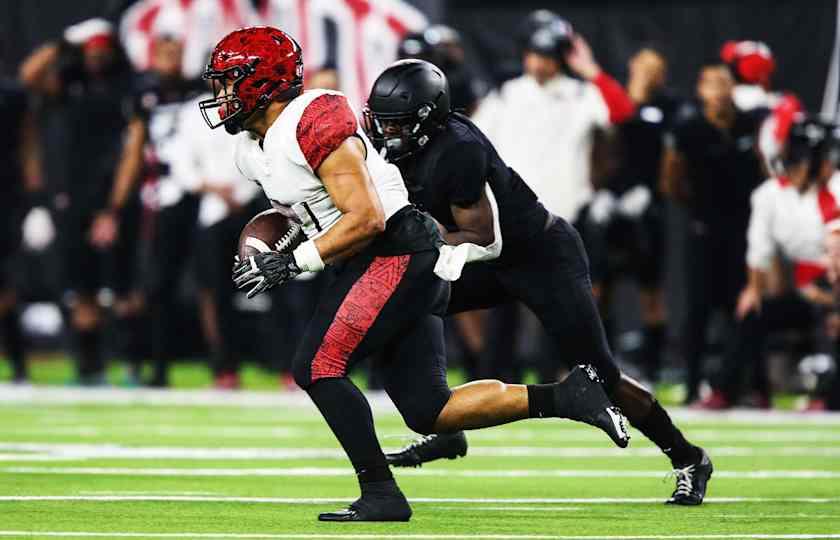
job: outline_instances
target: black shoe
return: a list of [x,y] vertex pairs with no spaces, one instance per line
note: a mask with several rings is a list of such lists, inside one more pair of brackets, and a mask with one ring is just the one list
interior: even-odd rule
[[619,408],[614,406],[603,389],[602,382],[594,368],[590,365],[580,365],[573,368],[565,380],[557,384],[555,392],[555,399],[556,409],[561,416],[573,420],[582,422],[597,427],[607,433],[616,445],[625,449],[631,439],[623,416]]
[[686,467],[674,469],[672,473],[676,479],[676,487],[670,499],[666,500],[666,504],[684,505],[688,506],[699,505],[702,503],[706,493],[707,484],[713,473],[713,465],[709,457],[705,451],[701,449],[701,457],[699,461]]
[[389,465],[396,467],[419,467],[424,463],[443,458],[452,459],[466,456],[468,447],[467,440],[463,431],[450,434],[433,434],[419,438],[400,451],[386,454],[386,459]]
[[393,480],[364,485],[362,497],[350,504],[348,508],[333,512],[323,513],[318,516],[318,521],[343,522],[404,522],[409,521],[412,511],[406,499]]

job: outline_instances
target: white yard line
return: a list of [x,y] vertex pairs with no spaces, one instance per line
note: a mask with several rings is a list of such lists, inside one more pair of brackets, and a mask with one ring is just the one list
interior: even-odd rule
[[[201,477],[320,477],[353,476],[354,470],[344,467],[243,468],[142,468],[120,467],[0,467],[0,474],[88,475],[138,476]],[[665,478],[665,473],[661,470],[519,469],[513,470],[460,470],[424,468],[420,469],[404,469],[397,472],[398,476],[429,477],[497,478]],[[715,472],[715,478],[760,480],[769,479],[840,479],[840,471],[822,470],[781,470],[727,471]]]
[[[163,459],[216,460],[285,460],[308,459],[346,459],[345,452],[336,448],[264,448],[156,446],[125,446],[118,444],[14,442],[0,442],[0,461],[44,461],[80,459]],[[471,446],[468,455],[474,457],[511,458],[526,457],[569,458],[607,458],[626,457],[663,459],[661,451],[654,447],[644,447],[623,449],[603,447],[550,447],[516,446],[497,447],[485,446]],[[712,456],[743,457],[767,456],[840,458],[840,446],[805,447],[801,446],[776,446],[763,448],[722,446],[706,448]]]
[[[51,386],[22,387],[0,383],[0,404],[12,405],[29,404],[98,404],[171,406],[218,406],[241,407],[292,407],[310,411],[315,417],[319,414],[306,395],[301,392],[240,391],[234,392],[211,390],[171,390],[104,388],[70,388]],[[747,409],[722,412],[695,411],[674,407],[673,412],[676,419],[694,422],[740,422],[756,424],[789,424],[840,425],[840,413],[803,414],[789,411],[759,411]],[[396,413],[394,406],[383,392],[367,392],[367,396],[375,410]]]
[[228,439],[243,438],[253,439],[258,438],[291,438],[302,437],[318,433],[320,426],[309,429],[294,427],[270,426],[206,426],[164,425],[153,424],[149,425],[119,425],[109,426],[75,425],[20,427],[14,426],[0,427],[0,436],[11,433],[19,436],[24,435],[31,436],[36,435],[59,436],[67,435],[85,437],[92,437],[126,435],[137,435],[185,438],[185,436],[196,437],[216,437]]
[[[98,495],[72,496],[58,495],[54,496],[41,495],[37,496],[0,496],[0,502],[136,502],[140,501],[151,502],[230,502],[264,504],[311,505],[349,503],[355,499],[349,498],[311,498],[265,497],[213,496],[157,495]],[[418,497],[409,499],[413,503],[461,504],[475,505],[480,504],[513,505],[558,504],[591,505],[642,504],[663,504],[663,498],[617,498],[613,497],[593,498],[438,498]],[[792,503],[827,504],[840,502],[840,497],[820,498],[798,497],[707,497],[703,502],[715,504],[772,503]]]
[[132,532],[78,532],[0,531],[0,536],[84,537],[171,538],[187,538],[222,539],[226,538],[241,539],[343,539],[366,540],[393,538],[401,538],[415,540],[572,540],[674,540],[678,539],[695,540],[714,540],[737,539],[774,540],[840,539],[840,534],[701,534],[618,536],[581,536],[525,534],[506,535],[500,534],[435,534],[431,533],[423,534],[410,533],[406,534],[392,532],[381,534],[303,534],[239,533],[154,533]]

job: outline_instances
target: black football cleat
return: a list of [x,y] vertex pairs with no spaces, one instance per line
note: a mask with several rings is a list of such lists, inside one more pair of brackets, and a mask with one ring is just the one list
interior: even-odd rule
[[572,369],[567,378],[556,386],[555,395],[556,409],[563,417],[591,425],[605,431],[617,446],[625,448],[629,445],[630,437],[626,422],[619,408],[613,405],[603,389],[602,382],[595,369],[590,365],[579,365]]
[[666,502],[666,504],[693,506],[699,505],[703,502],[706,492],[707,484],[713,473],[713,465],[709,457],[705,451],[701,449],[702,454],[700,460],[696,463],[683,468],[674,469],[672,473],[676,480],[676,488],[669,499]]
[[453,459],[466,456],[468,447],[467,439],[463,431],[450,434],[434,434],[418,438],[400,451],[386,454],[386,459],[389,465],[396,467],[419,467],[424,463],[444,458]]
[[406,499],[393,480],[363,485],[363,494],[359,499],[350,504],[348,508],[332,512],[323,513],[318,516],[318,521],[337,522],[407,522],[413,513]]

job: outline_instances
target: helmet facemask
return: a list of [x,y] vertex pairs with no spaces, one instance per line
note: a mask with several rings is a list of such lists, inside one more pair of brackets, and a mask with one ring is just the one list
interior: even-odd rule
[[243,102],[237,95],[238,87],[247,76],[253,72],[253,66],[247,64],[242,66],[234,66],[224,70],[214,70],[209,65],[203,75],[203,79],[210,81],[213,97],[199,102],[199,107],[206,122],[211,129],[215,129],[223,125],[228,133],[235,134],[241,131],[245,120],[252,115],[255,109],[247,111]]
[[425,104],[415,111],[408,113],[376,113],[367,106],[363,109],[364,128],[373,145],[387,161],[394,163],[409,157],[421,149],[429,142],[431,134],[441,126],[431,117],[435,106],[429,104]]

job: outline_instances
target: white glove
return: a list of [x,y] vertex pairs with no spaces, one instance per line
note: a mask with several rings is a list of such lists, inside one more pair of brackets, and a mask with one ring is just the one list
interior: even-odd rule
[[589,219],[598,225],[602,225],[609,221],[616,208],[616,198],[610,191],[602,189],[595,193],[589,207]]
[[638,185],[623,194],[618,201],[618,209],[619,213],[625,216],[633,218],[637,218],[641,216],[651,203],[652,197],[651,193],[648,187],[643,185]]
[[22,223],[22,231],[23,243],[26,248],[32,251],[42,251],[52,242],[55,236],[55,227],[49,211],[45,207],[39,206],[31,209],[25,217]]
[[99,18],[92,18],[70,26],[65,30],[63,36],[66,41],[72,45],[79,46],[83,44],[91,38],[95,36],[104,34],[109,35],[113,35],[113,25],[105,19]]

